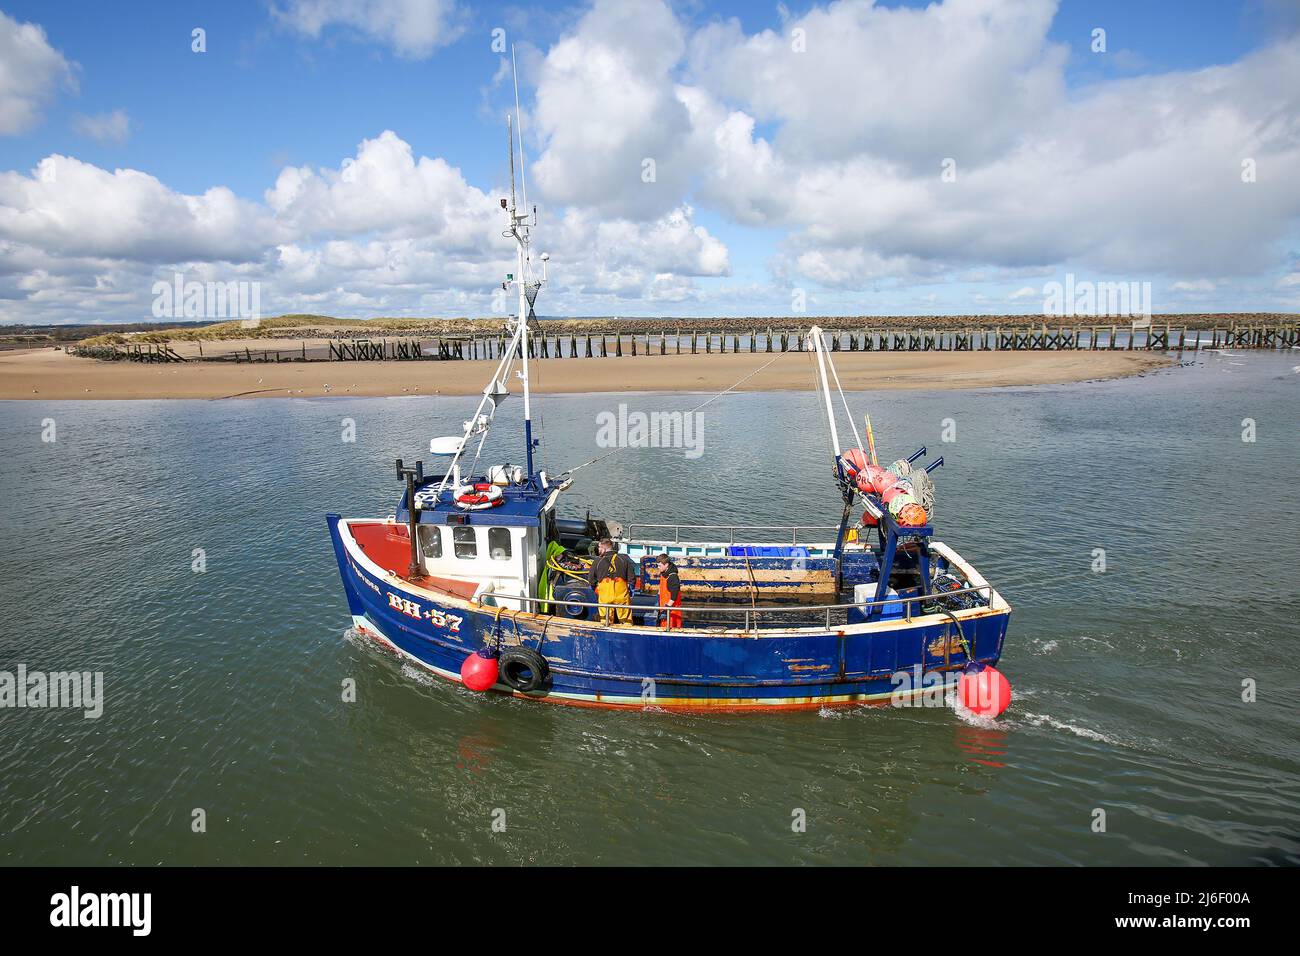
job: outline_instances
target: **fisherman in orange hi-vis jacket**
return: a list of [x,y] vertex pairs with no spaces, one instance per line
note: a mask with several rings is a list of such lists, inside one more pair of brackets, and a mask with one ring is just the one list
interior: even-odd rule
[[660,626],[669,629],[676,629],[682,627],[682,612],[676,609],[681,607],[681,587],[678,569],[667,554],[660,554],[657,558],[659,578],[659,607],[669,609],[663,612]]

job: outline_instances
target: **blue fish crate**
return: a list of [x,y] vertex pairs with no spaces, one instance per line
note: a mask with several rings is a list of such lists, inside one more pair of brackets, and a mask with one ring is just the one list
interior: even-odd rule
[[806,547],[798,546],[754,546],[732,545],[728,547],[728,556],[758,558],[763,557],[786,558],[809,558],[809,553]]

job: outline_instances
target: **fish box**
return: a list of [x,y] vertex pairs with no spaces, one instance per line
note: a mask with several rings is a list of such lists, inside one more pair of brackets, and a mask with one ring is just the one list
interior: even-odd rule
[[[856,585],[853,592],[855,604],[876,600],[877,583],[872,582]],[[900,601],[885,604],[880,619],[889,619],[902,618],[904,614],[904,603]],[[873,608],[860,608],[854,607],[847,610],[848,623],[861,623],[866,621],[868,614]],[[892,588],[888,588],[885,595],[886,599],[898,597],[898,592]]]

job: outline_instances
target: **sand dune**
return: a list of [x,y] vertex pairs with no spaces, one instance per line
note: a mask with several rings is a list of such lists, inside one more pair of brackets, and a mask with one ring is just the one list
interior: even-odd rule
[[[0,399],[122,399],[300,397],[332,395],[393,396],[408,394],[468,395],[480,393],[494,364],[486,361],[280,362],[259,363],[195,362],[168,364],[105,362],[71,356],[54,348],[0,353]],[[1085,351],[995,352],[845,352],[834,357],[845,389],[963,388],[1069,382],[1131,375],[1171,363],[1170,357],[1158,353]],[[813,385],[810,353],[655,355],[634,357],[532,361],[534,391],[549,393],[641,391],[713,392],[728,388],[770,362],[738,386],[738,390],[805,390]]]

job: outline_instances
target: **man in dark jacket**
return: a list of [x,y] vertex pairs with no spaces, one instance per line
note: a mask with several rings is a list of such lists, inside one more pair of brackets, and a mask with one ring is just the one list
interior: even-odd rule
[[627,556],[615,550],[611,538],[602,538],[598,545],[598,554],[588,575],[588,582],[595,592],[599,604],[624,606],[600,608],[602,618],[609,624],[626,624],[631,622],[630,602],[633,577],[632,564]]

